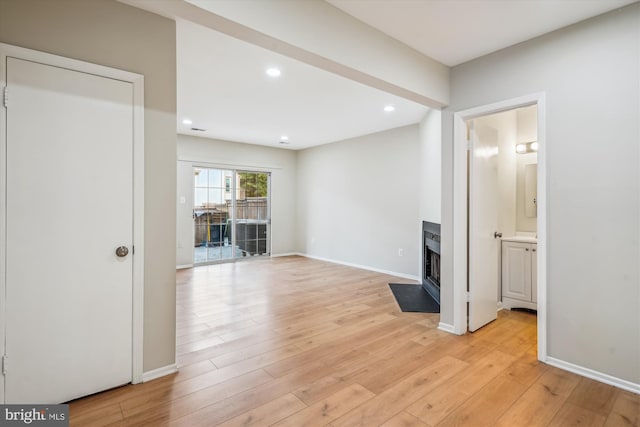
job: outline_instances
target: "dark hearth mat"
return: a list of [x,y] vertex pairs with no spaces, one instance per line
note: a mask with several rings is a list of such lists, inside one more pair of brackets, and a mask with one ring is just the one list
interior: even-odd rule
[[421,285],[401,284],[390,283],[389,285],[394,296],[402,312],[440,313],[440,305],[423,289]]

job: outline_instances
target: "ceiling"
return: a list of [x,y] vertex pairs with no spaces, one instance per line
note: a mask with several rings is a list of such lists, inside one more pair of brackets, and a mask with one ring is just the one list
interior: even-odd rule
[[[423,117],[428,108],[422,105],[366,86],[190,22],[179,20],[177,24],[178,133],[292,149],[301,149],[416,123]],[[279,78],[269,77],[265,71],[271,66],[282,70]],[[386,105],[394,105],[395,112],[384,112]],[[288,137],[287,144],[280,144],[282,135]],[[192,124],[184,125],[182,119],[190,119]],[[194,131],[192,127],[206,130]]]
[[[363,85],[190,22],[177,21],[178,133],[297,150],[416,123],[425,115],[428,107]],[[446,65],[455,65],[630,3],[636,0],[415,0],[326,0],[336,7]],[[269,67],[279,67],[282,76],[276,78],[268,77],[264,71]],[[387,105],[394,105],[395,111],[386,113],[383,109]],[[183,124],[182,119],[190,119],[192,124]],[[285,144],[281,144],[282,136],[289,137]]]
[[453,66],[516,44],[634,2],[639,0],[451,0],[325,0],[330,4],[443,64]]

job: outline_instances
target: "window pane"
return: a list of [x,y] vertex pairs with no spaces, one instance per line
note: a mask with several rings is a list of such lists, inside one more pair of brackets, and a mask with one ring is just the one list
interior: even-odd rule
[[209,173],[208,186],[210,187],[219,188],[223,188],[223,171],[215,169],[209,169]]
[[224,193],[222,189],[218,188],[208,188],[208,200],[210,208],[218,208],[222,205],[224,205]]
[[208,169],[200,168],[194,168],[195,187],[205,187],[207,186],[208,178]]
[[196,188],[194,194],[194,208],[201,208],[205,207],[208,199],[208,192],[206,188]]

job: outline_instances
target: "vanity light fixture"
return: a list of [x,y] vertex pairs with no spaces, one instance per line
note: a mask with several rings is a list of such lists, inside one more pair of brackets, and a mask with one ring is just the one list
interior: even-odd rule
[[533,142],[522,143],[516,144],[516,153],[521,154],[528,153],[537,152],[539,146],[537,141],[533,141]]
[[280,69],[273,67],[266,69],[266,74],[271,77],[275,78],[280,76],[281,74],[281,73]]
[[384,107],[384,111],[387,112],[393,112],[395,109],[396,108],[392,105],[387,105]]

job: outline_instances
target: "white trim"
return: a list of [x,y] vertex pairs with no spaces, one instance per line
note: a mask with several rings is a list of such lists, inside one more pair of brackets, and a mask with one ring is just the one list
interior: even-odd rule
[[453,278],[453,330],[455,334],[462,335],[467,331],[467,218],[468,203],[467,198],[467,152],[466,127],[465,118],[459,113],[454,113],[454,130],[453,165],[454,169],[453,184]]
[[142,382],[146,382],[150,381],[169,375],[173,374],[178,372],[178,368],[175,363],[146,372],[142,373]]
[[283,169],[283,167],[279,165],[267,164],[258,165],[254,164],[249,165],[230,160],[224,160],[202,157],[195,158],[190,156],[178,155],[177,161],[192,163],[192,167],[202,167],[224,169],[234,169],[253,172],[261,172],[279,170]]
[[144,261],[145,257],[144,234],[145,167],[144,156],[145,149],[144,140],[144,76],[136,74],[132,76],[134,91],[134,128],[133,143],[134,147],[133,158],[133,225],[133,245],[135,249],[133,259],[133,332],[132,341],[133,345],[132,358],[132,384],[140,383],[143,379],[144,327]]
[[458,335],[463,335],[461,334],[457,334],[453,325],[445,323],[440,322],[438,325],[437,329],[438,329],[445,332]]
[[547,356],[547,249],[548,245],[547,228],[547,216],[548,208],[546,190],[547,175],[546,168],[547,159],[546,130],[546,100],[545,93],[541,93],[537,95],[537,128],[539,147],[537,156],[538,162],[537,171],[537,201],[538,205],[537,220],[537,248],[538,252],[537,263],[537,306],[538,360],[545,360]]
[[[0,175],[0,278],[0,356],[5,355],[6,315],[6,209],[7,162],[6,151],[6,138],[7,134],[6,129],[6,109],[3,101],[0,101],[0,165],[3,171]],[[5,90],[7,78],[5,45],[0,44],[0,92]],[[0,374],[0,404],[5,404],[5,376]],[[1,92],[0,97],[4,97],[4,92]]]
[[271,254],[270,256],[273,258],[285,257],[290,256],[305,256],[297,252],[288,252],[290,253],[285,253]]
[[335,260],[327,258],[301,253],[297,255],[299,255],[308,258],[347,266],[361,269],[376,272],[390,275],[407,279],[411,280],[420,281],[420,279],[418,276],[412,275],[380,269],[374,267],[357,264]]
[[[143,346],[144,262],[144,76],[126,71],[38,51],[0,43],[0,86],[6,86],[6,57],[9,56],[82,72],[132,83],[133,89],[133,230],[133,239],[132,246],[136,249],[133,257],[132,325],[132,383],[142,382],[143,362]],[[5,198],[6,194],[6,176],[2,174],[0,185],[0,241],[5,242],[6,214]],[[3,296],[0,308],[0,349],[4,354],[5,330],[5,309]],[[6,147],[6,117],[3,104],[0,120],[0,146]],[[6,276],[0,277],[0,295],[6,295]],[[7,271],[4,267],[6,249],[2,243],[0,253],[2,271]],[[0,164],[6,164],[5,150],[0,150]],[[4,403],[4,377],[1,388],[0,400]]]
[[195,265],[193,264],[186,264],[182,265],[178,265],[176,266],[176,270],[186,269],[191,268]]
[[548,356],[545,362],[550,365],[591,379],[626,390],[640,395],[640,384],[635,383],[625,380],[597,371],[577,365],[558,359]]
[[467,162],[466,121],[482,116],[531,105],[538,105],[538,139],[540,146],[538,153],[538,257],[538,317],[538,360],[545,361],[547,352],[547,312],[546,307],[547,283],[546,279],[547,239],[546,162],[546,109],[544,91],[490,104],[481,106],[454,113],[453,162],[454,171],[453,182],[453,285],[453,333],[464,334],[467,328],[466,292],[467,288]]

